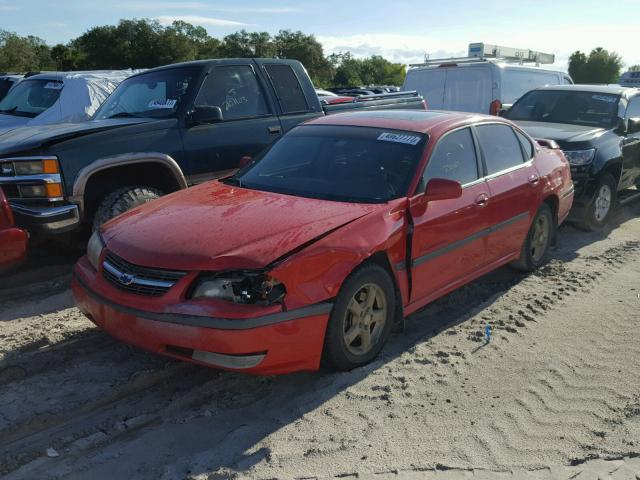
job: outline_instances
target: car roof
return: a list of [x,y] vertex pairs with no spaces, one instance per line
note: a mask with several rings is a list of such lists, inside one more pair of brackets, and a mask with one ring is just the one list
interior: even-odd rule
[[573,85],[549,85],[536,88],[536,90],[557,90],[580,91],[598,93],[606,93],[619,95],[626,92],[637,90],[630,87],[625,87],[618,85],[600,85],[578,84]]
[[375,110],[370,111],[357,111],[333,114],[311,120],[305,123],[305,125],[359,126],[364,127],[384,128],[428,134],[435,128],[446,130],[476,122],[489,121],[509,124],[509,122],[499,117],[472,113],[440,111],[432,110]]

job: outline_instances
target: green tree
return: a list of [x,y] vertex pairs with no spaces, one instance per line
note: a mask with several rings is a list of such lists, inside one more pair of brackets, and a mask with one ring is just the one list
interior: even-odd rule
[[402,85],[406,71],[404,64],[390,62],[380,56],[373,56],[362,59],[357,59],[349,52],[329,55],[329,61],[335,70],[335,74],[333,78],[333,82],[337,87],[376,85]]
[[640,64],[636,64],[638,65],[634,65],[630,66],[628,70],[631,71],[640,71]]
[[608,51],[600,47],[592,50],[588,56],[579,51],[574,52],[570,57],[569,62],[569,72],[575,83],[594,83],[598,84],[617,83],[623,63],[621,58],[617,53]]
[[289,30],[280,30],[274,38],[275,50],[275,55],[279,58],[295,59],[300,61],[306,68],[315,85],[320,86],[328,86],[333,76],[332,66],[325,56],[322,45],[316,39],[313,35],[307,35],[300,31],[293,32]]
[[61,44],[57,44],[51,48],[51,57],[55,65],[55,69],[61,71],[71,71],[80,69],[84,61],[82,54],[74,48]]
[[15,33],[3,30],[0,30],[0,71],[11,71],[20,72],[44,70],[52,68],[53,64],[49,48],[43,40],[34,36],[21,37]]
[[224,38],[220,47],[220,53],[222,57],[229,58],[269,58],[275,56],[276,52],[276,48],[273,40],[268,32],[248,32],[242,29],[241,31],[228,35]]

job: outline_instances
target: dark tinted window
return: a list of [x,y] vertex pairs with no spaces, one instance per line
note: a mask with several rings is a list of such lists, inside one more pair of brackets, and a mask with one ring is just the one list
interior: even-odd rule
[[292,68],[287,65],[266,65],[265,67],[271,80],[272,84],[274,88],[283,113],[292,113],[308,111],[309,107],[307,103],[301,86]]
[[13,81],[9,79],[0,79],[0,100],[2,100],[13,85]]
[[617,120],[618,102],[619,96],[614,94],[571,90],[535,90],[526,94],[512,106],[505,116],[512,120],[563,123],[592,126],[596,126],[608,128],[614,125]]
[[315,125],[298,127],[285,135],[257,161],[227,181],[252,189],[276,192],[298,196],[339,201],[379,203],[406,195],[424,149],[426,137],[418,133],[363,127]]
[[524,154],[525,161],[530,160],[533,156],[534,150],[533,146],[527,137],[521,133],[515,130],[517,136],[522,146]]
[[490,124],[492,125],[481,125],[477,127],[479,141],[483,151],[487,169],[489,175],[523,163],[523,156],[520,144],[512,128],[506,125]]
[[428,164],[423,177],[423,184],[426,185],[431,178],[440,178],[454,180],[462,184],[470,183],[478,178],[477,159],[471,131],[467,128],[446,135],[446,136],[439,141],[429,160]]
[[223,66],[214,68],[212,73],[208,76],[196,98],[195,105],[200,106],[219,106],[222,110],[224,120],[261,116],[269,113],[262,91],[252,68],[248,66]]

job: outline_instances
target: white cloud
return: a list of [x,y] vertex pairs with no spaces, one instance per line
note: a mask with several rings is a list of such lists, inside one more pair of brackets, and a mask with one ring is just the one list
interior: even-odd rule
[[178,20],[197,25],[223,27],[238,27],[250,25],[249,24],[241,22],[210,17],[191,15],[166,15],[162,16],[159,16],[155,18],[158,22],[164,25],[170,25],[173,21]]

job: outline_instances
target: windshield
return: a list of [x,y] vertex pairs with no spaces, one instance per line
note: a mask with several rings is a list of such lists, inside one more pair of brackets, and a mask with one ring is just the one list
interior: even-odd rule
[[34,118],[52,106],[58,99],[62,90],[64,85],[62,81],[58,81],[41,79],[28,79],[21,82],[12,89],[0,103],[0,113],[29,117]]
[[616,124],[617,118],[619,96],[614,94],[569,90],[535,90],[528,93],[515,103],[511,109],[507,112],[506,117],[512,120],[560,123],[610,128]]
[[172,117],[179,107],[184,96],[188,92],[199,69],[191,66],[191,68],[174,68],[138,75],[125,80],[116,89],[96,113],[93,119],[102,119],[124,117]]
[[283,137],[259,160],[226,181],[248,188],[305,197],[347,202],[380,203],[406,195],[426,142],[426,136],[418,133],[375,128],[361,127],[316,125],[298,127]]

